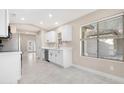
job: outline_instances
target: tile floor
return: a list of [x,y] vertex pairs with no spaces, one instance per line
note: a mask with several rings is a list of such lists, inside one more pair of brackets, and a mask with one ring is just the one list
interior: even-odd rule
[[73,67],[70,67],[65,69],[59,66],[49,62],[41,61],[36,60],[36,56],[35,53],[28,53],[30,54],[23,55],[22,68],[22,79],[18,82],[21,84],[115,84],[119,83],[119,82],[111,80],[112,79],[108,79],[104,77],[97,75],[94,74],[86,71],[83,71]]

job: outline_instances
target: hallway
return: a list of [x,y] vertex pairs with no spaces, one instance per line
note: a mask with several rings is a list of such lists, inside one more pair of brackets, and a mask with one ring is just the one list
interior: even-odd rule
[[34,53],[27,53],[29,54],[25,54],[23,55],[22,68],[22,79],[20,81],[21,84],[106,84],[119,83],[114,81],[101,76],[95,75],[95,74],[80,70],[73,67],[68,68],[64,69],[63,68],[56,65],[52,63],[45,62],[45,61],[43,62],[36,60],[36,54]]

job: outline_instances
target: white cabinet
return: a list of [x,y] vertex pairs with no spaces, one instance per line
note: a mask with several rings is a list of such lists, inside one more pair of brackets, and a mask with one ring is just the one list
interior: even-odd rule
[[71,66],[72,62],[72,49],[70,48],[66,48],[68,49],[49,49],[49,61],[61,66],[65,68]]
[[49,52],[49,60],[50,62],[54,62],[55,64],[55,51],[54,51],[50,49]]
[[48,31],[50,32],[46,32],[46,42],[49,43],[55,43],[56,41],[56,32],[54,31]]
[[21,79],[21,52],[1,52],[0,55],[0,84],[12,84],[12,83],[16,84],[18,81],[19,80]]
[[54,59],[53,63],[60,65],[64,66],[62,64],[62,62],[63,58],[61,54],[60,56],[60,52],[63,52],[60,50],[53,50],[54,52],[53,51],[54,55]]
[[43,49],[41,49],[41,59],[44,60],[45,58],[45,50]]
[[53,59],[52,55],[52,51],[50,49],[48,53],[49,53],[49,61],[52,61],[52,57]]
[[62,41],[72,41],[72,26],[70,25],[67,25],[63,26],[61,30],[63,31],[61,31],[62,35]]
[[55,56],[56,61],[55,59],[56,63],[56,64],[64,66],[63,65],[63,51],[61,50],[57,50],[56,53],[56,58]]
[[0,37],[7,37],[8,35],[8,11],[4,9],[0,9]]

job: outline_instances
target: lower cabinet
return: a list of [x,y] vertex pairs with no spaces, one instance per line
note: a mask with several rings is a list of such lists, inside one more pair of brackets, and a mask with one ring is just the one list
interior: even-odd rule
[[49,50],[49,61],[51,62],[55,62],[55,54],[53,50]]
[[49,61],[61,66],[65,68],[71,66],[72,62],[72,49],[49,49]]
[[19,79],[20,81],[21,77],[21,52],[1,52],[0,55],[0,84],[17,84],[18,82]]
[[45,58],[45,49],[41,49],[41,59],[44,60]]
[[63,65],[63,51],[62,50],[58,50],[57,52],[56,50],[56,55],[55,60],[56,58],[56,64],[61,65]]

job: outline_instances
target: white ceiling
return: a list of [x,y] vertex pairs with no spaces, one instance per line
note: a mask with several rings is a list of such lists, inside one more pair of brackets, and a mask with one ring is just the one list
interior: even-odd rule
[[15,27],[16,25],[17,30],[21,31],[19,30],[30,32],[36,32],[40,31],[41,28],[37,26],[32,24],[22,23],[14,23]]
[[[39,31],[41,27],[42,28],[48,30],[49,30],[58,26],[74,20],[78,18],[87,14],[95,11],[95,9],[9,9],[10,21],[10,23],[15,23],[17,25],[17,29],[19,29],[31,31]],[[49,18],[49,14],[52,14],[53,15],[52,18]],[[55,22],[58,22],[58,25],[55,24]],[[24,18],[24,20],[19,20],[22,18]],[[40,24],[41,21],[44,24]]]

